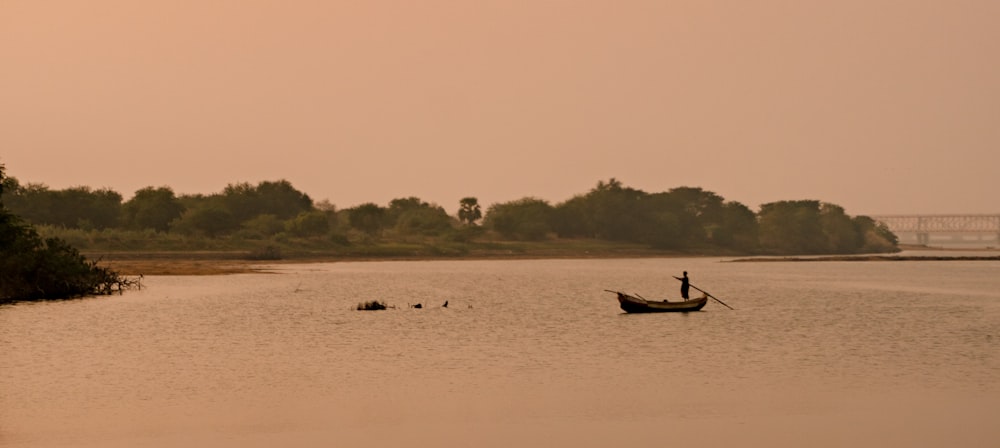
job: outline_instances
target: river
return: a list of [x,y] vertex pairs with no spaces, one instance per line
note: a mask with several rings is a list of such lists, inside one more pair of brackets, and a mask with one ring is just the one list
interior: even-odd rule
[[[148,276],[143,289],[119,296],[0,306],[0,447],[269,447],[273,446],[442,447],[660,447],[670,445],[693,447],[996,447],[1000,439],[1000,261],[820,262],[731,263],[717,257],[559,260],[349,262],[271,266],[270,272],[219,276]],[[678,297],[678,282],[671,277],[686,269],[693,283],[736,309],[730,310],[713,301],[696,314],[623,315],[610,288],[651,298]],[[381,300],[398,308],[383,311],[354,311],[362,300]]]

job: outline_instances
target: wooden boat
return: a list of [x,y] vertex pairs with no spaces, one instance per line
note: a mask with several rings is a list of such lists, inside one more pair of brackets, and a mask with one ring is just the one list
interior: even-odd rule
[[703,295],[699,298],[673,302],[669,301],[653,301],[647,300],[624,293],[616,291],[608,291],[616,293],[622,309],[628,313],[678,312],[685,312],[698,311],[706,305],[708,299],[707,295]]

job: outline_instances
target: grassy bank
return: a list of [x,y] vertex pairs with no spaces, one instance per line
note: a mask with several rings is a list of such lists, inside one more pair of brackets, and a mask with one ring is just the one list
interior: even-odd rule
[[1000,256],[949,256],[945,255],[939,256],[910,256],[888,255],[858,255],[854,256],[826,256],[804,257],[774,257],[744,258],[729,260],[733,262],[820,262],[841,261],[852,262],[875,261],[1000,261]]
[[539,241],[519,241],[503,240],[488,232],[480,231],[442,237],[411,237],[389,234],[378,237],[354,233],[348,235],[313,238],[296,238],[285,235],[271,238],[244,238],[233,236],[216,238],[196,237],[148,231],[107,230],[103,231],[43,227],[45,234],[68,240],[87,257],[124,275],[210,275],[261,271],[266,264],[378,260],[497,259],[586,258],[625,258],[695,256],[740,257],[753,255],[711,245],[688,247],[682,250],[653,249],[647,245],[603,240],[550,238]]
[[90,249],[83,252],[86,256],[127,275],[208,275],[259,271],[263,266],[284,263],[389,260],[504,259],[665,257],[678,256],[727,256],[740,255],[709,250],[693,251],[656,250],[640,245],[593,240],[550,240],[538,242],[476,242],[441,244],[419,243],[385,243],[359,244],[330,248],[275,247],[263,253],[259,247],[247,247],[242,249],[202,250],[110,250]]
[[[289,263],[333,262],[344,261],[483,259],[550,259],[676,257],[732,257],[731,262],[802,262],[831,261],[857,262],[876,261],[913,261],[1000,260],[996,255],[971,256],[948,256],[948,250],[941,250],[941,256],[925,255],[916,256],[886,255],[787,256],[749,257],[745,254],[706,248],[697,251],[655,250],[644,246],[595,240],[551,240],[538,242],[474,242],[451,246],[410,243],[389,243],[360,245],[323,249],[284,248],[270,254],[276,257],[262,259],[258,247],[220,250],[166,250],[154,251],[132,250],[87,250],[84,255],[125,275],[209,275],[262,272],[266,266]],[[908,249],[930,250],[921,247]]]

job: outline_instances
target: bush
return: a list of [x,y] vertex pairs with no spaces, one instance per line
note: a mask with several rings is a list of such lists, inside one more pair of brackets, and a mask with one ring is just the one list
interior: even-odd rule
[[109,269],[97,266],[96,262],[86,260],[75,248],[58,238],[41,238],[34,228],[25,224],[17,217],[4,208],[2,198],[5,174],[4,167],[0,164],[0,303],[23,300],[63,299],[88,295],[107,294],[139,285],[138,280],[120,276]]
[[241,224],[241,229],[237,234],[243,237],[250,239],[264,239],[272,236],[284,230],[286,224],[275,215],[271,214],[263,214],[250,219]]
[[553,215],[553,209],[546,201],[529,197],[505,203],[495,204],[488,209],[484,222],[485,226],[492,229],[507,238],[523,240],[543,240],[548,233],[552,231],[551,223]]
[[293,219],[288,221],[285,227],[286,231],[296,236],[305,237],[320,236],[329,232],[330,228],[329,220],[325,212],[316,210],[318,211],[305,212],[301,213]]

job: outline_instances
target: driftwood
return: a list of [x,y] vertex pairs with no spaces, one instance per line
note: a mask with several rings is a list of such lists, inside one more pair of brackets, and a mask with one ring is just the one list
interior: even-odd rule
[[357,310],[383,310],[387,309],[387,305],[383,302],[376,300],[371,301],[360,302],[357,306]]

